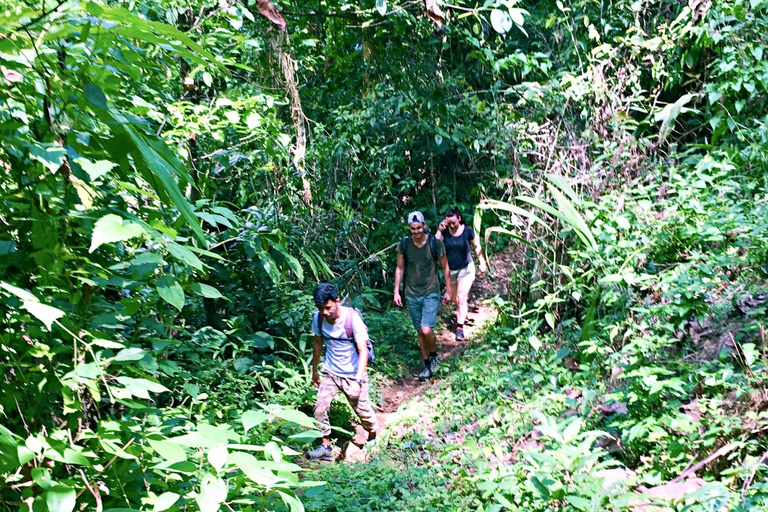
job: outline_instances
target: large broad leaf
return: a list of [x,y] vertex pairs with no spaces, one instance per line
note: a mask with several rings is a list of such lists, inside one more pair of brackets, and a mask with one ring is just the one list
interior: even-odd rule
[[245,433],[246,433],[252,428],[262,423],[270,418],[270,415],[264,412],[258,411],[245,411],[242,416],[241,421],[244,427]]
[[24,301],[23,308],[25,309],[36,318],[45,324],[49,331],[51,328],[53,323],[61,317],[64,316],[64,312],[58,309],[38,302]]
[[212,286],[202,283],[195,283],[191,285],[192,291],[197,294],[203,297],[207,298],[216,299],[225,297],[216,289]]
[[181,445],[196,448],[214,448],[218,446],[227,445],[231,439],[240,442],[240,436],[225,427],[217,427],[203,423],[197,425],[197,431],[184,435],[172,438],[172,441]]
[[210,474],[206,474],[203,478],[200,492],[197,497],[196,501],[201,511],[207,511],[214,512],[219,510],[221,504],[226,500],[228,491],[227,485],[222,479]]
[[262,249],[258,252],[258,256],[260,261],[263,268],[275,285],[279,284],[281,279],[281,275],[278,266],[274,260],[267,252]]
[[303,269],[300,263],[297,258],[290,254],[285,246],[281,244],[274,244],[273,246],[285,259],[291,269],[296,275],[300,282],[304,280],[304,274]]
[[659,133],[659,140],[662,141],[671,133],[676,119],[680,113],[694,109],[685,109],[684,106],[697,97],[697,94],[685,94],[678,99],[675,103],[667,105],[659,112],[654,115],[655,120],[662,122]]
[[24,446],[24,440],[0,424],[0,472],[7,473],[14,471],[20,466],[26,464],[35,457],[34,453]]
[[45,324],[49,331],[54,322],[66,314],[64,312],[56,308],[40,303],[36,296],[27,291],[4,282],[0,282],[0,287],[22,300],[22,308],[26,309],[30,314]]
[[169,242],[167,246],[168,251],[178,260],[198,270],[203,270],[203,262],[188,248],[173,242]]
[[301,502],[295,495],[286,493],[282,491],[278,491],[278,493],[281,497],[284,503],[290,506],[291,512],[302,512],[305,510]]
[[61,484],[57,484],[46,491],[45,498],[47,509],[51,512],[71,512],[74,510],[76,503],[76,491],[71,487]]
[[138,347],[128,347],[130,348],[125,348],[116,354],[114,361],[135,361],[143,359],[148,353],[144,350]]
[[27,154],[31,159],[36,160],[43,164],[45,168],[54,173],[62,166],[66,158],[66,149],[60,146],[51,144],[27,144]]
[[306,430],[295,434],[288,436],[288,440],[289,439],[300,442],[311,442],[318,438],[322,437],[322,432],[318,430]]
[[513,26],[513,22],[509,12],[498,9],[494,9],[491,11],[490,18],[491,24],[494,30],[500,34],[504,34],[508,32]]
[[146,230],[139,224],[125,220],[114,214],[108,214],[97,221],[94,227],[91,245],[89,249],[90,253],[94,252],[100,245],[107,243],[112,243],[125,241],[140,236],[147,234]]
[[172,462],[187,461],[186,451],[178,444],[174,442],[168,441],[148,439],[149,445],[161,456],[168,461]]
[[192,181],[183,164],[163,141],[153,135],[144,132],[144,127],[137,121],[133,121],[110,106],[100,88],[93,84],[87,84],[82,92],[92,106],[94,113],[116,133],[121,134],[130,145],[127,149],[133,157],[135,166],[147,182],[151,185],[166,204],[177,208],[202,244],[207,245],[206,238],[192,207],[184,196],[174,176],[178,177],[182,183]]
[[166,510],[173,506],[177,502],[181,495],[171,492],[165,492],[159,496],[155,501],[153,508],[153,512],[161,512]]
[[165,275],[159,279],[156,285],[160,297],[180,311],[183,307],[185,298],[183,290],[180,284],[176,281],[174,277],[169,275]]
[[122,376],[116,378],[116,380],[120,383],[124,385],[124,391],[129,394],[139,398],[150,399],[149,391],[156,392],[156,393],[169,391],[169,389],[159,383],[153,382],[147,379],[138,379]]
[[315,420],[301,411],[289,409],[274,408],[271,411],[274,415],[286,421],[296,423],[301,426],[309,428],[314,428],[316,424]]
[[224,446],[218,446],[213,448],[209,449],[207,456],[209,462],[215,469],[219,473],[226,463],[228,458],[228,449]]
[[259,331],[260,332],[256,332],[245,338],[245,341],[248,346],[254,347],[260,349],[274,349],[275,345],[275,341],[273,337],[267,333]]
[[268,470],[263,467],[263,461],[260,461],[250,454],[241,452],[234,452],[229,457],[229,461],[234,464],[252,481],[256,484],[261,486],[268,490],[277,485],[288,483],[286,480],[275,475],[272,471]]

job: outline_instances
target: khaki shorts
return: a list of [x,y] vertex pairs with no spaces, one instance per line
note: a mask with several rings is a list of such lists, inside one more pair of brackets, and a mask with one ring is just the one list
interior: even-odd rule
[[473,260],[467,266],[461,269],[452,270],[450,271],[451,283],[453,284],[457,284],[459,280],[470,279],[472,282],[475,278],[475,265]]

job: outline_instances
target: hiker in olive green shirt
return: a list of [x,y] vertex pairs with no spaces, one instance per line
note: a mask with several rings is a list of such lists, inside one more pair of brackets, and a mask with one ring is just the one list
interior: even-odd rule
[[[422,212],[413,212],[408,215],[408,223],[411,236],[403,239],[398,245],[398,257],[395,275],[394,302],[395,306],[402,306],[403,302],[400,293],[400,285],[405,277],[404,295],[414,326],[417,331],[419,345],[425,366],[419,376],[419,381],[425,381],[436,373],[438,360],[436,349],[436,339],[434,327],[440,300],[440,284],[438,274],[438,266],[442,269],[446,284],[450,282],[450,272],[443,242],[424,231],[426,225]],[[451,302],[451,289],[448,285],[442,302]]]

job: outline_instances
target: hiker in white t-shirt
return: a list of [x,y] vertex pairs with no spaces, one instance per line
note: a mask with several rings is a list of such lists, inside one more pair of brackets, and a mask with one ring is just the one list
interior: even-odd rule
[[[378,428],[376,416],[371,407],[369,396],[367,370],[368,358],[368,333],[365,324],[357,311],[351,308],[341,306],[337,288],[330,283],[321,283],[314,288],[313,297],[319,312],[314,315],[311,329],[314,336],[312,366],[312,381],[319,388],[313,416],[321,425],[323,438],[320,445],[306,454],[314,460],[333,460],[330,438],[331,430],[328,420],[328,412],[333,399],[341,390],[360,419],[362,426],[368,433],[368,442],[375,439]],[[324,344],[326,349],[322,370],[318,374],[318,366]]]

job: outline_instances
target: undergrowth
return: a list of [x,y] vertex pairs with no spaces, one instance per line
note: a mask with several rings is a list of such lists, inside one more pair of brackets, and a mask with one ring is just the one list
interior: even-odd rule
[[[376,456],[367,464],[320,467],[316,477],[327,482],[302,496],[307,510],[634,510],[663,485],[674,495],[675,481],[699,477],[693,487],[663,502],[674,510],[760,510],[768,508],[768,495],[764,486],[768,397],[764,383],[766,293],[768,286],[766,215],[768,190],[763,179],[728,177],[715,166],[699,166],[685,179],[677,176],[665,201],[656,200],[657,183],[647,182],[622,195],[621,208],[610,194],[597,203],[575,202],[572,206],[587,218],[595,246],[586,247],[568,237],[568,259],[554,266],[563,277],[562,286],[541,285],[536,300],[523,304],[494,299],[502,318],[460,357],[450,361],[438,383],[420,399],[403,406],[381,438]],[[718,193],[691,201],[691,180],[703,180]],[[563,237],[577,228],[567,225]],[[517,284],[525,286],[522,273]]]

